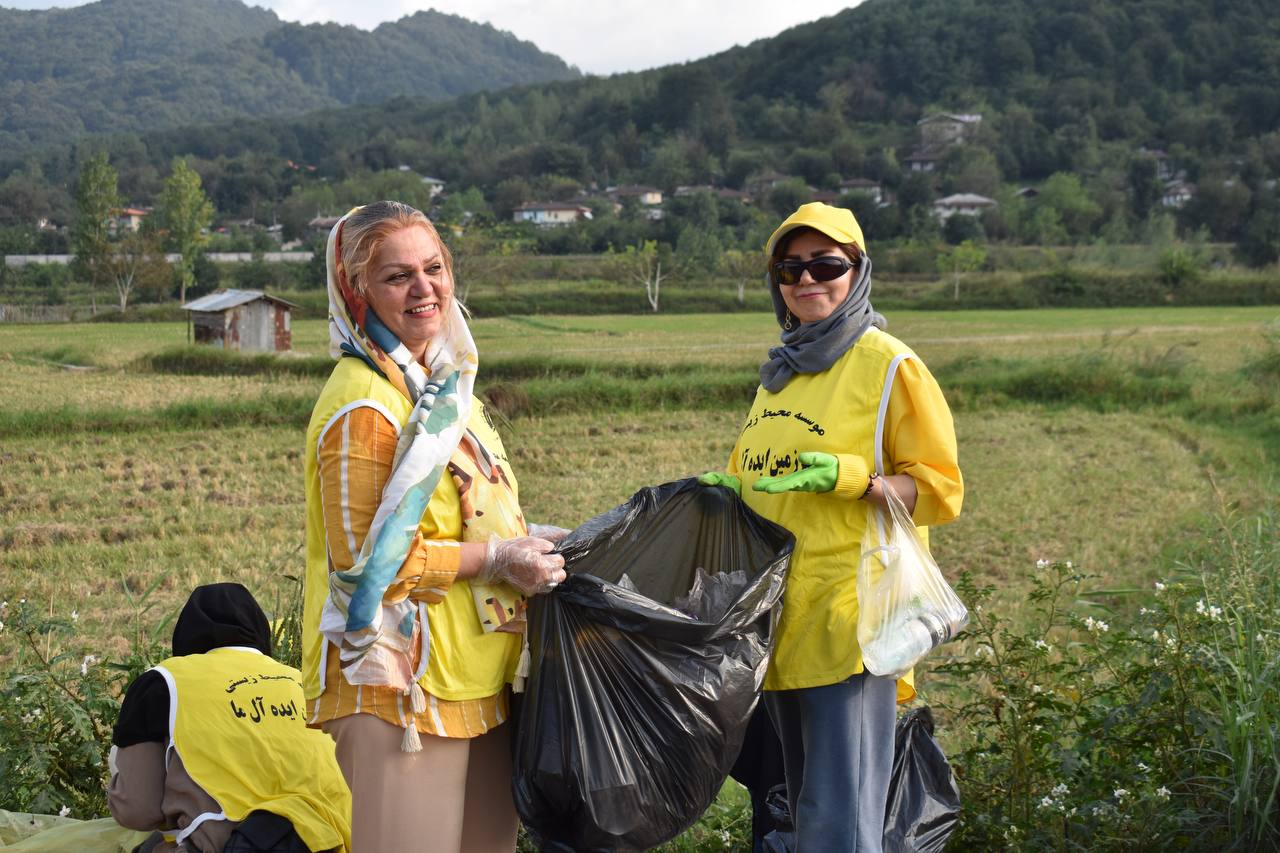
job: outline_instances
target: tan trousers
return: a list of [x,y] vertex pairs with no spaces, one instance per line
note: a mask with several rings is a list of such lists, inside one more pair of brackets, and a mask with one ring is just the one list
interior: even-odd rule
[[403,730],[368,714],[357,714],[324,723],[322,729],[335,739],[337,760],[352,791],[352,853],[400,853],[510,853],[515,850],[518,824],[511,793],[510,726],[503,725],[474,740],[421,735],[423,750],[415,754],[400,751]]

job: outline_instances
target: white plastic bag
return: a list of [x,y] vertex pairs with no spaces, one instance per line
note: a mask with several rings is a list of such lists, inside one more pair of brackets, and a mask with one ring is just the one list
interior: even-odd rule
[[888,511],[870,506],[857,575],[857,591],[859,606],[857,634],[865,668],[874,675],[898,678],[905,674],[932,648],[953,638],[968,622],[968,611],[944,578],[918,535],[909,513],[891,488],[885,488]]

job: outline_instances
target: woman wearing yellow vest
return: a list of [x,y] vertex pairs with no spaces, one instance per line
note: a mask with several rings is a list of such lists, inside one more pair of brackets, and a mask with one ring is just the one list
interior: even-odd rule
[[763,699],[781,742],[789,798],[800,852],[880,851],[894,740],[895,704],[914,697],[911,675],[899,682],[865,673],[857,640],[856,571],[869,505],[885,505],[885,488],[892,488],[904,502],[927,541],[925,526],[953,520],[960,511],[963,491],[951,414],[934,378],[907,346],[882,330],[887,323],[869,304],[871,266],[861,229],[850,211],[818,203],[803,204],[770,237],[766,247],[770,287],[782,338],[761,369],[761,384],[725,470],[702,475],[703,484],[733,487],[754,510],[791,530],[797,539]]
[[511,796],[507,684],[519,676],[527,596],[548,591],[565,577],[562,557],[549,553],[567,530],[527,525],[518,502],[518,487],[503,446],[473,388],[478,365],[476,348],[453,290],[450,254],[424,214],[402,203],[382,201],[352,210],[333,227],[327,247],[331,353],[338,361],[312,412],[305,451],[307,542],[303,654],[308,720],[335,738],[339,763],[353,791],[353,843],[356,851],[513,851],[518,824]]
[[350,794],[336,762],[333,741],[305,726],[301,673],[270,658],[271,636],[266,616],[246,588],[231,582],[198,587],[191,595],[174,626],[172,656],[135,680],[129,687],[113,732],[112,775],[107,794],[109,808],[119,824],[133,829],[158,831],[142,848],[151,851],[277,851],[283,853],[350,850]]

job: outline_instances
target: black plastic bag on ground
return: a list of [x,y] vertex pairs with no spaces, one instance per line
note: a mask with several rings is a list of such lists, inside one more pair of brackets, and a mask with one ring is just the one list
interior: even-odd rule
[[942,853],[959,820],[961,806],[959,790],[946,757],[933,737],[934,723],[930,708],[922,707],[909,711],[898,719],[895,731],[895,752],[886,811],[884,853]]
[[624,504],[579,526],[560,546],[569,576],[554,593],[530,601],[528,639],[533,660],[515,732],[513,794],[520,817],[545,850],[616,851],[647,849],[667,841],[692,825],[714,800],[737,755],[758,697],[771,650],[771,610],[780,600],[794,540],[789,532],[757,515],[727,489],[701,486],[691,479],[640,490]]

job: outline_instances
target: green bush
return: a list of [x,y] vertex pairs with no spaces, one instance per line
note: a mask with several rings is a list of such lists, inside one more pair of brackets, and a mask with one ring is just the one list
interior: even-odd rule
[[0,683],[0,810],[49,814],[67,811],[74,817],[89,819],[107,814],[105,795],[108,774],[106,758],[123,691],[129,682],[168,654],[167,632],[172,618],[148,625],[150,590],[135,596],[125,583],[124,588],[132,604],[132,648],[123,659],[108,661],[91,649],[74,646],[78,613],[53,614],[25,598],[0,602],[0,639],[4,640],[6,672]]
[[1089,578],[1067,562],[1039,563],[1025,607],[1012,619],[991,606],[992,589],[963,576],[957,590],[971,607],[971,624],[951,659],[935,668],[932,681],[946,730],[956,733],[951,756],[966,806],[953,844],[956,849],[1077,850],[1271,850],[1280,834],[1277,793],[1280,784],[1280,583],[1280,526],[1274,517],[1225,522],[1208,532],[1202,550],[1178,564],[1154,592],[1089,590]]

